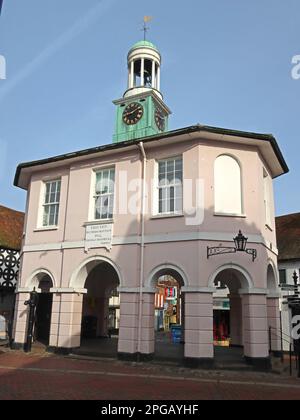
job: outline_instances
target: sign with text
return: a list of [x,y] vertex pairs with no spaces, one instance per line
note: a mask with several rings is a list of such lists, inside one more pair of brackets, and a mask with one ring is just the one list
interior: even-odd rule
[[104,224],[86,225],[86,236],[85,240],[86,244],[86,248],[107,248],[109,251],[112,247],[112,239],[113,223],[102,223]]

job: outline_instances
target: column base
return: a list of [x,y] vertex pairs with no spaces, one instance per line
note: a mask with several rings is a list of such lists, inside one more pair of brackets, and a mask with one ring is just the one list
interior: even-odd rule
[[254,370],[263,372],[267,372],[271,371],[272,366],[270,357],[264,358],[254,358],[245,356],[245,359],[246,363],[253,367]]
[[214,368],[214,359],[212,358],[195,358],[185,357],[183,361],[184,366],[188,368],[195,369],[202,369],[209,370]]
[[284,354],[284,352],[282,351],[272,351],[272,353],[271,353],[274,358],[282,358]]
[[68,348],[60,347],[48,346],[46,349],[47,352],[59,355],[67,355],[72,354],[72,352],[76,349],[74,348]]
[[118,359],[122,361],[142,362],[148,362],[153,360],[154,358],[154,353],[149,354],[135,353],[127,353],[119,352],[118,355]]
[[11,344],[11,349],[14,350],[24,350],[25,343],[18,343],[14,342],[12,343]]

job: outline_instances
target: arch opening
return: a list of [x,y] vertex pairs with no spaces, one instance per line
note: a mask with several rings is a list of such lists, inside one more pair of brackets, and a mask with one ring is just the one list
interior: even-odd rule
[[274,264],[269,263],[267,270],[267,287],[269,294],[271,294],[277,292],[278,292],[278,282],[279,284],[276,274],[275,269],[273,265]]
[[211,279],[211,286],[215,288],[213,296],[213,306],[214,344],[216,355],[222,354],[224,348],[232,347],[236,348],[236,357],[242,359],[243,355],[244,341],[243,308],[243,300],[241,294],[241,290],[245,291],[252,288],[253,283],[248,273],[239,267],[233,265],[221,267]]
[[38,303],[36,309],[35,334],[35,338],[37,341],[46,345],[49,345],[51,323],[51,319],[53,300],[53,294],[49,291],[54,287],[53,281],[50,275],[44,272],[38,273],[33,281],[34,284],[37,284],[37,289],[39,293],[38,298]]
[[78,272],[77,277],[73,282],[86,290],[86,294],[83,294],[81,332],[81,344],[79,349],[75,351],[81,354],[109,356],[114,356],[117,354],[119,326],[120,322],[120,299],[118,289],[120,282],[119,274],[110,262],[98,259],[88,261]]
[[183,343],[184,337],[184,293],[182,293],[182,287],[186,285],[184,274],[177,271],[173,266],[169,267],[163,267],[159,268],[153,272],[150,281],[151,286],[155,291],[153,306],[154,322],[154,358],[162,360],[167,358],[177,360],[183,359],[184,347]]

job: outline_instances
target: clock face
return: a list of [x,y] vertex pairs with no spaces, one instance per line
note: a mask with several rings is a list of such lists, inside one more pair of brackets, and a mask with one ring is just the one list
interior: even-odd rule
[[160,131],[164,131],[166,125],[165,116],[161,109],[157,108],[156,107],[155,116],[155,121],[157,126]]
[[137,124],[140,119],[142,118],[144,111],[143,107],[140,103],[136,102],[133,102],[126,106],[126,107],[123,113],[123,120],[125,124],[129,125],[133,125]]

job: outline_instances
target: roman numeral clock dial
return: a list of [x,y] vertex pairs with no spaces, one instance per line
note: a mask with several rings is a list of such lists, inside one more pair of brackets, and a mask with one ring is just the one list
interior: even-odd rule
[[140,103],[136,102],[133,102],[126,106],[126,107],[123,113],[123,122],[128,125],[134,125],[138,123],[143,116],[144,111],[143,107]]

